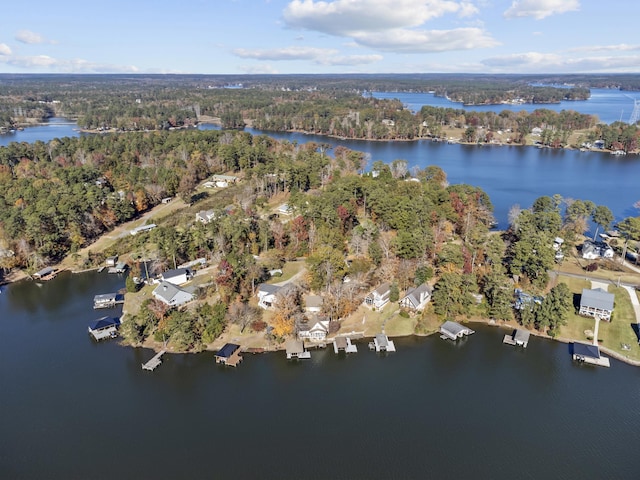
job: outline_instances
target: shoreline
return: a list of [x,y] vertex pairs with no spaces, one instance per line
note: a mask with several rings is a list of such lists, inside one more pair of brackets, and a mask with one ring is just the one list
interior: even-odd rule
[[[197,354],[205,352],[216,352],[227,342],[223,341],[219,342],[215,342],[206,346],[203,350],[197,351],[177,352],[166,349],[161,342],[152,341],[137,345],[132,345],[120,340],[119,345],[124,348],[143,348],[151,350],[157,353],[164,350],[167,354],[180,355],[186,355]],[[251,347],[244,350],[241,344],[241,352],[244,354],[276,353],[286,351],[285,342],[277,345],[269,344],[258,347]],[[475,319],[467,322],[461,321],[462,324],[477,324],[500,328],[506,330],[511,330],[524,327],[520,325],[495,321],[490,319]],[[631,366],[640,367],[640,361],[634,360],[609,349],[609,348],[599,345],[600,351],[606,355],[614,359]],[[552,337],[545,333],[524,328],[529,333],[533,336],[569,345],[578,341],[562,337]],[[338,331],[338,335],[328,338],[323,342],[305,344],[306,349],[313,350],[329,348],[336,336],[341,336]],[[406,335],[389,336],[390,339],[404,338],[411,337],[424,338],[439,334],[438,330],[424,334],[419,334],[415,333]],[[354,340],[362,340],[366,342],[375,336],[361,335]]]
[[[278,134],[287,133],[294,133],[306,135],[312,135],[346,141],[379,142],[407,142],[428,141],[473,146],[488,147],[533,147],[541,149],[581,151],[616,155],[615,150],[579,147],[568,145],[556,148],[549,146],[532,143],[484,142],[469,142],[456,138],[444,138],[428,136],[409,138],[361,138],[294,129],[282,130],[264,130],[254,127],[252,120],[245,120],[245,127],[241,129],[250,128],[262,132]],[[123,131],[113,128],[106,130],[88,129],[79,127],[75,130],[81,133],[90,134],[109,134],[144,133],[183,130],[198,129],[198,125],[214,125],[221,126],[220,120],[213,117],[209,117],[192,125],[187,125],[171,127],[167,130],[160,129]],[[21,128],[51,125],[47,122],[30,123],[21,126]],[[640,148],[624,153],[624,155],[640,155]],[[63,116],[51,118],[69,118]]]

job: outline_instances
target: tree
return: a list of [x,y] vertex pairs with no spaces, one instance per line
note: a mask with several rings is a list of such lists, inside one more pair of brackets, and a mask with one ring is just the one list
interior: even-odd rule
[[339,251],[327,246],[322,246],[307,258],[307,265],[310,277],[310,285],[313,289],[318,290],[324,288],[328,289],[332,282],[343,277],[347,269],[343,256]]
[[275,312],[272,321],[274,335],[281,338],[290,335],[294,332],[297,319],[301,313],[301,292],[296,286],[290,285],[279,290],[276,295],[276,299],[274,303]]
[[536,318],[535,322],[536,328],[542,330],[549,328],[550,335],[555,336],[558,332],[559,327],[567,323],[568,316],[573,305],[572,300],[572,295],[567,284],[561,283],[552,288],[539,307],[536,312]]
[[[613,213],[611,211],[607,206],[597,205],[593,211],[592,216],[592,221],[600,228],[604,231],[608,230],[610,226],[614,219]],[[593,237],[597,236],[597,230]]]
[[456,273],[444,273],[435,285],[432,298],[435,313],[439,315],[447,317],[467,313],[472,303],[472,299],[471,294],[475,288],[475,281],[473,276]]
[[617,227],[625,241],[624,246],[623,252],[621,257],[621,261],[624,261],[629,240],[640,240],[640,217],[628,217],[618,223]]
[[389,301],[392,302],[397,302],[399,299],[399,288],[397,283],[393,282],[390,287]]

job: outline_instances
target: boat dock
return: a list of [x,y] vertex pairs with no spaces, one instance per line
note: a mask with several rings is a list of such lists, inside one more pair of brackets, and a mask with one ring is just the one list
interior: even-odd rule
[[517,346],[521,346],[526,349],[530,336],[530,332],[521,329],[517,329],[510,335],[506,334],[503,339],[503,343],[510,345]]
[[373,341],[369,343],[369,348],[378,352],[394,352],[396,351],[394,342],[388,338],[385,334],[381,333],[375,336]]
[[94,296],[94,309],[112,308],[119,304],[124,304],[124,294],[110,293],[108,294],[101,294]]
[[334,351],[337,355],[340,351],[344,351],[346,353],[357,353],[357,346],[351,343],[351,339],[348,337],[341,336],[335,338],[333,342]]
[[159,352],[158,352],[154,357],[147,362],[142,364],[142,369],[145,370],[152,371],[156,368],[162,363],[162,359],[161,358],[166,352],[167,351],[163,350]]

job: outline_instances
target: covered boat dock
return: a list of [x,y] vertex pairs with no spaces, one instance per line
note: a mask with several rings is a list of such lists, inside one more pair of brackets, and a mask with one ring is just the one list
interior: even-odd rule
[[216,363],[236,367],[242,360],[240,349],[240,345],[230,343],[226,343],[215,355],[215,359]]
[[93,322],[88,326],[88,330],[91,335],[98,341],[107,338],[115,338],[117,335],[117,330],[120,325],[120,320],[117,318],[103,317]]

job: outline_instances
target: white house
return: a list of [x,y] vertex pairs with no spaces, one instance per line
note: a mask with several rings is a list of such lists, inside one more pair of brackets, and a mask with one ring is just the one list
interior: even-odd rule
[[175,285],[181,285],[188,282],[193,278],[193,274],[191,270],[187,268],[180,268],[172,270],[161,273],[161,280],[167,282],[171,283]]
[[601,320],[610,321],[614,306],[614,295],[600,288],[595,289],[583,289],[580,302],[579,314],[593,317],[598,316]]
[[264,283],[259,285],[257,294],[258,296],[258,306],[264,309],[272,307],[276,300],[277,293],[282,287],[274,285]]
[[387,281],[378,287],[365,297],[365,304],[372,307],[379,309],[383,308],[389,301],[390,293],[390,285]]
[[430,300],[432,291],[431,287],[425,283],[415,288],[409,289],[404,297],[400,301],[400,306],[413,311],[423,311]]
[[195,220],[204,224],[207,224],[216,219],[216,215],[214,211],[215,210],[203,210],[195,214]]
[[306,339],[314,341],[324,341],[329,331],[329,320],[318,320],[312,319],[305,324],[301,324],[298,329],[298,337],[301,339]]
[[583,243],[581,251],[582,258],[591,260],[601,258],[613,258],[614,254],[613,250],[607,243],[603,242],[595,242],[588,240]]
[[176,307],[183,305],[193,300],[196,297],[192,294],[174,284],[164,281],[162,281],[152,293],[153,297],[169,306]]

